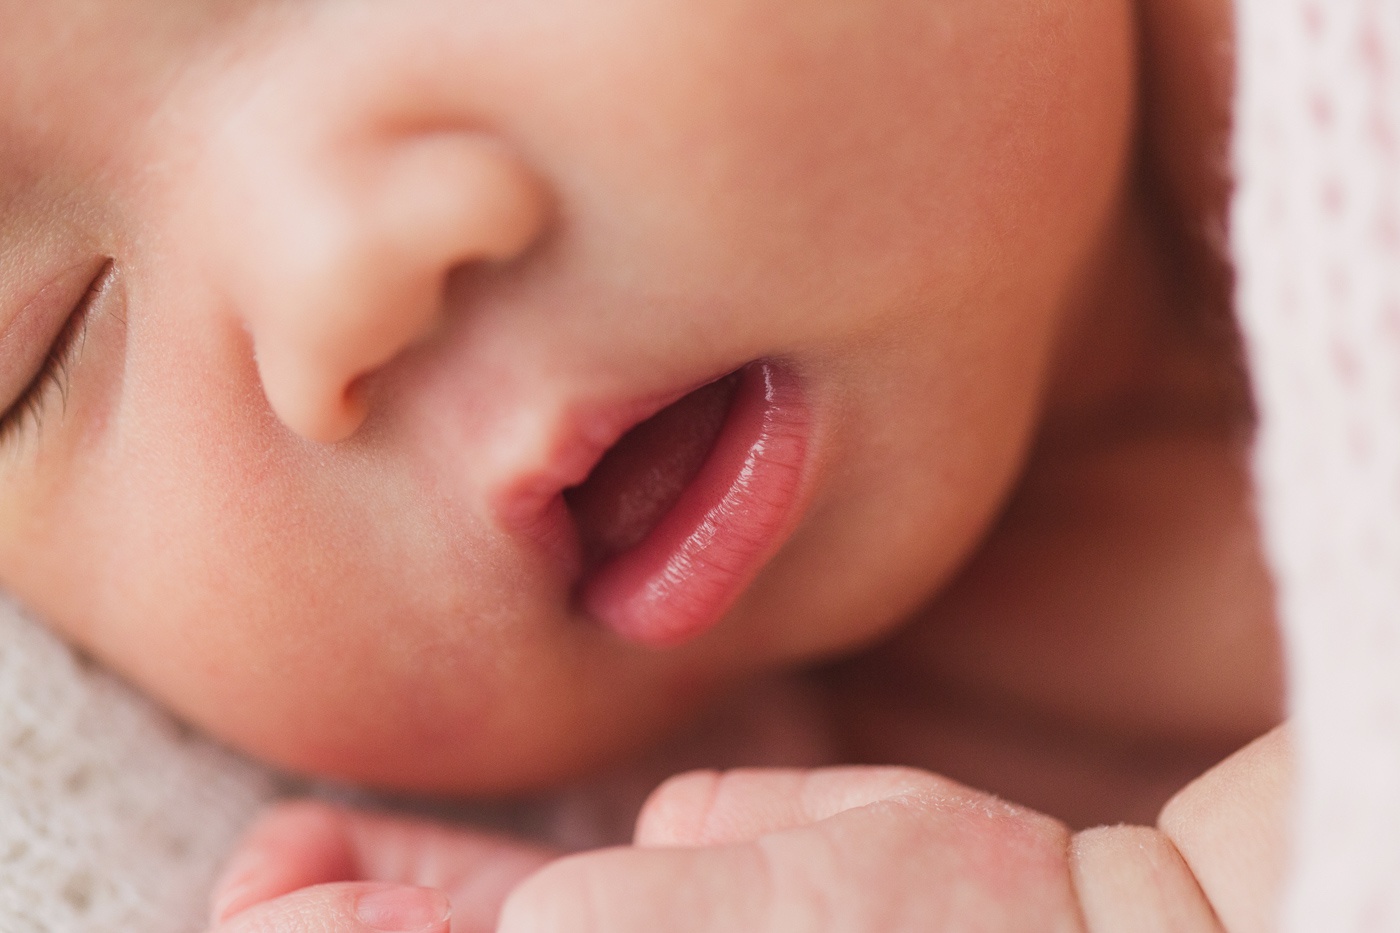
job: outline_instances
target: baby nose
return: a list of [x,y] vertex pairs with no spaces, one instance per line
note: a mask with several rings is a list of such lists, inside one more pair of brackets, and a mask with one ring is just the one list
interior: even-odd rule
[[359,389],[362,378],[432,331],[442,312],[443,289],[450,270],[470,262],[507,262],[528,249],[544,226],[545,198],[536,177],[500,140],[484,133],[444,131],[396,139],[350,157],[333,151],[299,171],[265,179],[257,198],[270,216],[248,226],[260,262],[247,272],[243,314],[252,335],[258,370],[270,408],[290,429],[309,439],[328,444],[354,434],[367,414]]

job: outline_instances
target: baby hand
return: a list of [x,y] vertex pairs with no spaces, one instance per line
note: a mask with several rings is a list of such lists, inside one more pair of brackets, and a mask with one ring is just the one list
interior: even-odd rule
[[635,846],[589,853],[559,860],[525,882],[506,902],[499,933],[569,933],[573,931],[712,933],[787,931],[846,931],[854,933],[949,929],[1079,931],[1082,926],[1068,867],[1068,832],[1061,824],[924,772],[905,769],[856,767],[807,771],[764,770],[689,774],[670,780],[654,794],[639,819]]
[[505,837],[444,826],[426,821],[353,811],[309,801],[281,805],[262,817],[245,838],[213,895],[212,933],[492,933],[504,898],[519,882],[560,853]]
[[[216,903],[217,933],[369,933],[372,929],[431,933],[633,933],[770,933],[820,931],[875,933],[934,929],[1004,931],[1260,931],[1268,929],[1281,865],[1289,754],[1286,733],[1279,729],[1221,764],[1185,789],[1164,811],[1161,828],[1109,827],[1073,834],[1059,822],[928,773],[902,768],[849,767],[807,771],[765,770],[688,773],[665,783],[639,816],[635,845],[564,857],[498,837],[302,804],[277,811],[254,832]],[[395,919],[388,907],[396,896],[419,900]],[[435,891],[385,884],[429,886],[450,894],[453,912]]]
[[1286,848],[1283,829],[1290,759],[1287,732],[1279,728],[1189,784],[1165,809],[1158,828],[1111,826],[1072,834],[1062,824],[925,772],[878,768],[700,773],[677,777],[657,790],[639,818],[635,847],[590,852],[554,862],[516,888],[505,904],[499,933],[570,933],[574,931],[704,933],[811,931],[854,933],[943,930],[1147,933],[1151,931],[1265,931],[1273,926],[1273,907]]

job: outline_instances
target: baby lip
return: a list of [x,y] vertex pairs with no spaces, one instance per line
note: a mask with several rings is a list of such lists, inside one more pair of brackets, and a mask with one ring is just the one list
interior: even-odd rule
[[[626,640],[666,648],[691,640],[717,623],[790,534],[806,493],[810,413],[800,379],[783,365],[762,360],[699,387],[642,402],[575,407],[567,417],[557,418],[547,446],[533,469],[517,470],[495,499],[497,516],[504,529],[532,540],[552,557],[578,588],[576,596],[583,611]],[[724,405],[711,434],[700,431],[686,440],[659,424],[652,425],[663,449],[669,442],[705,446],[676,459],[695,460],[680,489],[664,501],[645,506],[647,528],[636,528],[620,512],[613,523],[580,513],[600,505],[603,513],[626,504],[626,483],[653,481],[646,463],[611,464],[598,488],[580,487],[628,433],[679,402],[698,403],[700,408]],[[675,461],[662,450],[650,450],[660,461]],[[679,476],[661,477],[660,487],[680,480]],[[687,413],[684,403],[670,413],[679,417]]]
[[503,484],[492,497],[497,522],[505,529],[535,542],[576,575],[580,570],[582,559],[578,530],[564,498],[565,491],[583,483],[602,459],[629,431],[692,391],[688,389],[635,401],[612,404],[576,405],[556,419],[539,456],[532,457],[533,465],[509,472],[514,478]]
[[592,469],[583,483],[564,490],[564,498],[580,537],[586,570],[591,571],[612,557],[640,543],[693,482],[708,459],[728,417],[741,374],[737,372],[690,392],[625,433]]
[[610,558],[583,580],[580,597],[583,609],[621,637],[653,647],[672,647],[693,639],[718,623],[792,531],[808,486],[808,450],[812,424],[805,394],[796,376],[775,362],[758,362],[745,367],[718,437],[698,473],[637,545]]

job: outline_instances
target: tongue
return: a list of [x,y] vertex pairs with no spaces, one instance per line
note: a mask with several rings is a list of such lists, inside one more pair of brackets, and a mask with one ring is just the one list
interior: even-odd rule
[[606,454],[583,483],[563,493],[576,523],[586,566],[594,566],[638,544],[675,503],[700,470],[721,431],[739,378],[737,373],[696,390],[631,430]]

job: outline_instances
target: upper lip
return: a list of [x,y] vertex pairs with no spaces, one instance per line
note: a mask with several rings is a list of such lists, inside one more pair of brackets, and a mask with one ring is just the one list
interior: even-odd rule
[[554,551],[566,550],[571,562],[578,560],[571,521],[561,501],[564,491],[583,482],[613,446],[628,432],[692,392],[732,372],[733,368],[664,393],[618,401],[578,401],[562,405],[543,433],[543,443],[507,474],[506,480],[489,493],[489,504],[497,522],[507,531],[533,539]]

